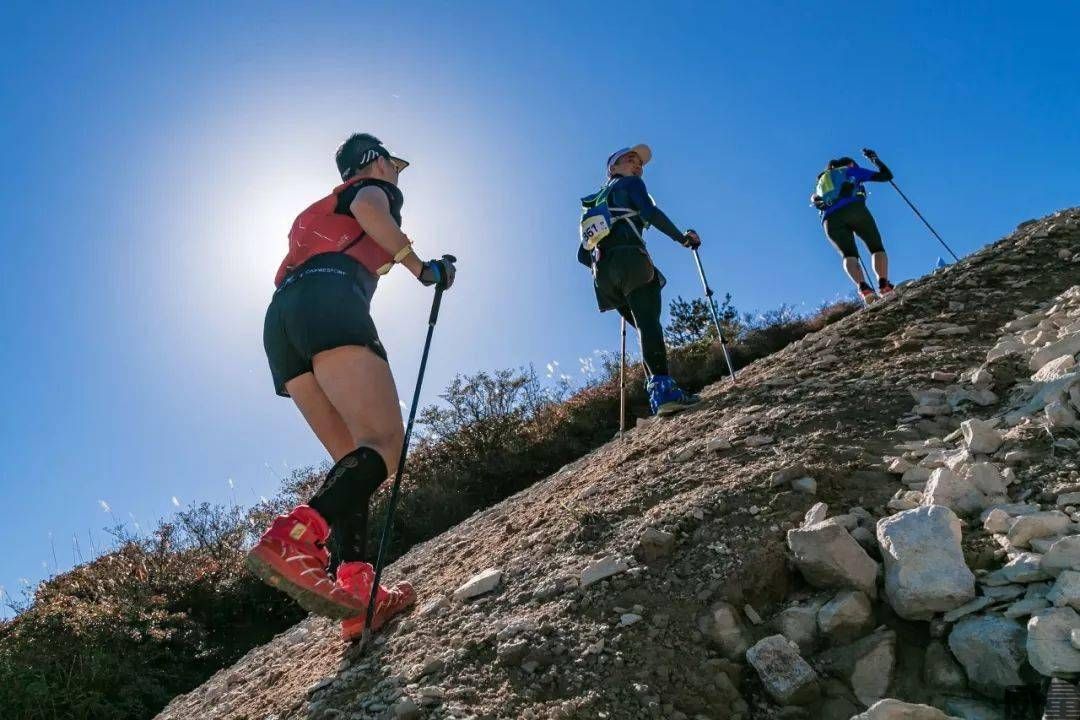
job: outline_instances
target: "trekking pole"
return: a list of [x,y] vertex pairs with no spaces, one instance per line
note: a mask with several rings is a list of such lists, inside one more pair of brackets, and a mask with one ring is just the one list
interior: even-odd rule
[[864,275],[864,280],[869,286],[871,276],[865,264],[862,259],[861,255],[858,256],[860,265],[863,271]]
[[625,385],[626,363],[626,322],[625,318],[621,318],[621,353],[619,377],[620,399],[619,411],[620,415],[619,424],[619,436],[621,440],[625,427],[625,404],[626,398]]
[[735,372],[719,321],[715,303],[713,299],[713,291],[707,281],[699,255],[698,251],[695,247],[692,251],[705,292],[712,318],[718,334],[719,342],[721,346],[724,357],[728,367],[731,380],[735,384]]
[[889,182],[919,218],[928,228],[936,238],[954,258],[958,263],[960,259],[956,254],[945,242],[937,232],[908,198],[900,189],[894,181]]
[[[429,317],[427,332],[411,406],[405,431],[401,453],[387,508],[386,518],[381,534],[375,569],[375,573],[366,613],[364,629],[360,644],[361,648],[365,647],[371,633],[370,628],[375,612],[377,592],[379,588],[385,554],[389,543],[392,521],[406,462],[408,448],[420,397],[421,389],[435,326],[437,321],[444,289],[437,286],[434,296]],[[456,262],[456,257],[445,255],[450,262]]]

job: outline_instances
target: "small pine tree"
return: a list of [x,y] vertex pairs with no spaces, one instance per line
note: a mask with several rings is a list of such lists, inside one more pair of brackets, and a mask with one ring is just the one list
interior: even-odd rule
[[[679,296],[671,301],[669,310],[671,319],[664,333],[669,346],[675,347],[715,340],[717,335],[706,300],[702,298],[695,298],[688,301]],[[718,317],[724,332],[726,340],[731,340],[737,335],[740,328],[737,311],[732,302],[732,296],[727,292],[717,311]]]

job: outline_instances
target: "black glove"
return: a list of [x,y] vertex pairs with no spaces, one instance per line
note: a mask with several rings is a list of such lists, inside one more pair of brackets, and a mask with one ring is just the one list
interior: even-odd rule
[[456,276],[455,257],[451,255],[445,255],[439,260],[431,260],[424,263],[423,268],[418,278],[420,282],[426,286],[436,285],[439,289],[445,290],[451,287]]
[[874,150],[867,148],[862,149],[862,154],[871,162],[875,164],[879,163],[879,158],[877,154]]
[[695,250],[701,246],[701,240],[698,234],[693,229],[688,229],[684,235],[682,242],[683,246]]
[[811,194],[811,204],[819,210],[823,210],[827,209],[827,206],[822,198],[815,194]]

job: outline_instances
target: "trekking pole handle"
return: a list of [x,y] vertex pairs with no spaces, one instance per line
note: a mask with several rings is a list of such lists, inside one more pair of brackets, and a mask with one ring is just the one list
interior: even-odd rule
[[[444,288],[436,286],[435,295],[429,317],[429,327],[434,327],[437,321],[439,312],[441,307],[441,302]],[[456,263],[458,259],[454,256],[449,254],[443,254],[443,259],[451,263]]]

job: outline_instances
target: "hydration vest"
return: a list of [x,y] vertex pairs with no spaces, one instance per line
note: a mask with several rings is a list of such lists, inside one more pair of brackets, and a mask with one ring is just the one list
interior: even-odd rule
[[636,236],[641,240],[641,234],[630,218],[638,216],[638,212],[628,208],[613,207],[608,205],[608,197],[615,183],[620,178],[616,177],[610,180],[596,193],[581,199],[582,207],[582,215],[580,225],[580,233],[581,245],[585,250],[592,251],[605,238],[610,234],[616,222],[620,220],[626,220]]
[[862,185],[853,183],[848,176],[846,166],[822,172],[818,177],[814,194],[821,199],[821,204],[826,208],[830,207],[840,199],[854,196],[865,197],[866,192]]
[[389,271],[393,265],[393,256],[371,239],[351,213],[345,214],[336,212],[340,195],[350,187],[375,185],[390,194],[391,213],[399,227],[401,222],[400,211],[403,200],[400,190],[391,183],[371,178],[354,178],[333,189],[331,194],[314,203],[296,217],[288,235],[288,251],[275,276],[275,286],[280,286],[288,274],[314,256],[326,253],[343,253],[354,259],[373,274],[382,275]]

